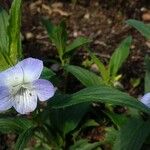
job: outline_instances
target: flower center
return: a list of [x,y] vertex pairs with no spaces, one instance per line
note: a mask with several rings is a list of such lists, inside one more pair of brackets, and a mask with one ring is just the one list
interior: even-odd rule
[[33,87],[32,84],[28,83],[23,84],[25,83],[23,83],[12,87],[11,89],[10,87],[10,91],[12,95],[13,96],[17,96],[15,95],[21,96],[25,96],[30,95],[28,96],[33,96],[32,91],[33,91]]
[[27,88],[26,88],[22,86],[21,86],[19,90],[18,90],[16,94],[20,95],[24,95],[25,91],[26,93]]

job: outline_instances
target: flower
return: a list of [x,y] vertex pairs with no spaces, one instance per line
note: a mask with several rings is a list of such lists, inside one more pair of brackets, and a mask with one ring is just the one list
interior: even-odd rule
[[146,93],[141,99],[140,101],[148,107],[150,108],[150,93]]
[[52,83],[48,81],[43,79],[39,79],[40,76],[43,69],[43,62],[40,60],[32,58],[28,58],[19,62],[19,63],[12,67],[0,73],[0,111],[4,111],[9,109],[12,107],[14,107],[18,113],[22,114],[26,114],[35,110],[37,106],[37,100],[43,101],[47,100],[53,96],[56,90]]

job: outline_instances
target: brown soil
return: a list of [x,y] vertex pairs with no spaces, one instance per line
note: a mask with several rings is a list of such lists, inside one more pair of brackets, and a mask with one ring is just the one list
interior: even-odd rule
[[[29,1],[24,2],[23,8],[22,31],[24,42],[23,41],[24,51],[26,56],[31,56],[36,57],[42,59],[46,62],[57,58],[55,49],[49,41],[48,37],[46,32],[42,26],[40,20],[42,16],[46,16],[48,18],[54,23],[58,24],[61,20],[65,20],[67,23],[67,28],[69,35],[69,39],[71,40],[78,36],[84,36],[88,37],[93,40],[91,47],[92,50],[95,51],[102,61],[107,63],[112,53],[120,42],[123,39],[129,35],[133,35],[133,42],[130,56],[121,71],[123,74],[123,83],[127,91],[131,92],[132,95],[136,95],[140,94],[143,90],[143,86],[142,81],[138,89],[131,89],[131,86],[129,82],[130,78],[143,78],[144,74],[144,70],[143,59],[146,53],[150,53],[149,49],[145,43],[145,39],[134,29],[126,25],[125,21],[132,18],[140,20],[142,19],[142,15],[145,14],[148,9],[147,7],[149,2],[148,0],[138,1],[129,1],[117,0],[108,2],[99,0],[89,0],[87,1],[83,0],[74,4],[69,1],[58,1],[38,0],[33,2]],[[75,60],[84,60],[87,58],[87,54],[81,49],[74,57]],[[52,63],[48,63],[49,67]],[[72,63],[75,64],[76,61]]]

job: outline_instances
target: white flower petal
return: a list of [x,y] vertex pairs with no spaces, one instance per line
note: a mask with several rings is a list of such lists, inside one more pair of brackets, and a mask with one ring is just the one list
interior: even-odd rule
[[148,107],[150,108],[150,93],[146,93],[141,99],[140,101]]
[[16,110],[18,113],[22,114],[26,114],[35,110],[37,106],[37,96],[35,92],[34,91],[30,91],[26,89],[24,92],[20,92],[20,93],[18,92],[14,97],[14,101],[13,106]]
[[22,83],[23,79],[23,73],[21,67],[17,66],[13,66],[15,67],[12,67],[8,69],[7,70],[0,73],[0,86],[9,86],[7,87],[11,86],[14,86],[19,84]]
[[25,59],[18,63],[17,66],[20,66],[22,68],[24,77],[23,80],[24,78],[24,82],[31,82],[38,79],[40,76],[43,69],[43,62],[41,60],[32,58],[28,58],[26,59]]
[[5,111],[11,108],[12,106],[12,98],[9,92],[8,88],[1,86],[0,89],[0,111]]
[[54,94],[56,90],[56,89],[51,82],[48,81],[43,79],[39,79],[33,82],[33,86],[37,94],[40,101],[44,101],[47,100],[53,96],[54,96]]

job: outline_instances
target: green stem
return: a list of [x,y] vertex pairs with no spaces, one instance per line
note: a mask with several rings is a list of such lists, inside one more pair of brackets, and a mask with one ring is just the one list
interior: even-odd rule
[[62,56],[60,56],[61,64],[63,67],[65,65],[65,61],[63,60]]

